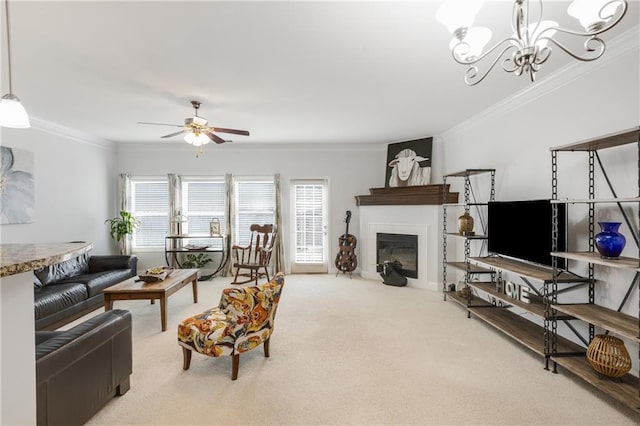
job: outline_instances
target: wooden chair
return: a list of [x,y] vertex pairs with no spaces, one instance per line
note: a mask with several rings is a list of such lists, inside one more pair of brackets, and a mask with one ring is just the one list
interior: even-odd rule
[[[234,257],[233,267],[237,269],[232,284],[241,284],[254,281],[257,286],[259,278],[264,277],[269,281],[269,276],[268,269],[277,234],[276,226],[271,224],[260,225],[256,224],[252,224],[250,228],[251,232],[251,238],[248,246],[233,245],[231,249]],[[247,279],[242,281],[237,280],[240,277],[247,277]],[[248,272],[240,272],[244,270]]]

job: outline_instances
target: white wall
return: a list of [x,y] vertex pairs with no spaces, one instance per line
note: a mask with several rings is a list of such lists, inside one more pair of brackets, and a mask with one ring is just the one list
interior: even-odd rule
[[[281,179],[283,214],[283,235],[290,235],[289,181],[293,179],[314,178],[327,178],[329,183],[329,266],[334,269],[334,260],[338,250],[338,239],[345,231],[345,210],[352,210],[351,232],[359,228],[359,216],[354,196],[369,193],[368,188],[384,186],[386,155],[386,145],[275,145],[243,144],[239,140],[233,144],[217,145],[207,145],[203,154],[196,158],[197,149],[183,142],[168,142],[163,146],[147,144],[128,145],[124,144],[118,146],[117,173],[128,173],[133,176],[166,176],[167,172],[190,176],[220,176],[226,174],[263,176],[280,173]],[[137,253],[140,260],[139,269],[164,263],[164,254],[159,252],[151,253]],[[285,259],[289,259],[289,239],[285,238]],[[356,256],[360,248],[356,246]]]
[[[449,173],[469,168],[496,168],[496,200],[551,198],[551,156],[549,148],[568,144],[631,128],[640,124],[640,106],[638,28],[612,42],[604,57],[593,63],[574,63],[552,78],[536,83],[521,93],[442,134],[442,172]],[[630,145],[600,152],[602,161],[619,196],[637,196],[637,145]],[[585,153],[559,153],[558,174],[559,198],[587,198],[587,157]],[[634,276],[631,272],[597,267],[596,274],[602,281],[596,284],[596,301],[616,310]],[[587,212],[585,208],[569,206],[570,249],[587,249],[585,242],[587,231],[585,224]],[[596,220],[610,219],[623,222],[622,217],[616,206],[607,204],[596,207]],[[628,242],[623,255],[638,257],[638,250],[630,236],[631,232],[624,224],[620,232],[626,233]],[[603,198],[610,196],[601,174],[596,170],[596,196]],[[637,287],[623,311],[634,316],[638,315]],[[629,205],[625,208],[632,212],[632,220],[637,228],[638,205]],[[490,78],[518,78],[498,70]],[[637,353],[637,344],[627,342],[630,353]],[[518,237],[526,244],[526,226]],[[570,264],[579,273],[584,265]]]
[[39,125],[40,121],[32,118],[32,129],[12,129],[2,128],[0,135],[0,145],[34,152],[35,209],[34,222],[29,224],[4,224],[0,226],[0,239],[2,243],[30,243],[63,242],[80,240],[94,243],[93,253],[100,254],[115,252],[115,247],[108,233],[104,220],[113,216],[115,207],[115,149],[110,144],[95,140],[90,137],[65,136],[59,131],[49,131],[46,124]]

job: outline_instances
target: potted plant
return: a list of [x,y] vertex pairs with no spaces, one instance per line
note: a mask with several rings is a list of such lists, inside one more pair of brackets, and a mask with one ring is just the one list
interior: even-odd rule
[[199,268],[204,267],[208,263],[213,261],[207,254],[203,253],[196,254],[198,255],[192,254],[188,254],[185,260],[182,264],[182,268],[186,269]]
[[132,213],[122,210],[117,217],[105,220],[105,223],[109,223],[110,229],[110,234],[117,242],[119,246],[119,250],[120,254],[129,254],[129,248],[128,241],[136,228],[138,227],[140,223]]
[[206,253],[200,253],[198,254],[187,254],[186,257],[181,266],[184,269],[195,269],[195,268],[199,269],[197,273],[199,280],[201,279],[202,275],[200,268],[202,268],[208,263],[213,261]]

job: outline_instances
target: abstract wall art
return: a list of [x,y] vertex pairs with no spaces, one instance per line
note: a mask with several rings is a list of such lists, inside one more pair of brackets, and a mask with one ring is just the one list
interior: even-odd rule
[[33,222],[35,203],[34,176],[34,156],[32,152],[25,150],[0,146],[0,224],[21,224]]

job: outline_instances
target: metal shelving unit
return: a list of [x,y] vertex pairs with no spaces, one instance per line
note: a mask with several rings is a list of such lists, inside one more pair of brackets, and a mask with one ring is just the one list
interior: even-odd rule
[[[472,264],[491,269],[495,272],[490,282],[482,282],[472,281],[468,285],[482,293],[487,300],[489,309],[479,309],[474,306],[466,307],[469,313],[491,325],[503,333],[522,344],[537,354],[545,357],[545,367],[549,362],[549,356],[547,352],[548,342],[545,327],[527,319],[521,315],[522,311],[546,322],[547,317],[543,291],[544,287],[555,280],[559,282],[579,287],[586,285],[587,279],[566,271],[558,271],[554,274],[552,268],[513,259],[496,256],[487,257],[473,257],[469,259]],[[517,275],[529,289],[529,302],[527,303],[507,295],[504,288],[505,282],[501,276],[506,272]],[[558,337],[558,345],[562,350],[570,352],[580,351],[580,347],[566,338]],[[534,286],[532,281],[541,282],[541,289]],[[476,304],[478,299],[485,300],[475,296]]]
[[[446,196],[443,200],[443,236],[443,297],[446,302],[447,296],[451,296],[451,292],[448,292],[447,273],[447,268],[452,268],[464,271],[465,275],[465,287],[467,287],[473,275],[480,274],[494,274],[492,270],[480,267],[469,262],[469,258],[471,254],[471,241],[483,241],[487,239],[486,230],[486,226],[482,223],[479,225],[483,228],[481,234],[469,235],[462,235],[456,232],[449,232],[447,229],[448,209],[453,208],[458,209],[462,207],[465,213],[469,215],[471,207],[481,208],[487,206],[487,202],[482,202],[476,199],[472,192],[471,177],[483,174],[490,174],[490,193],[487,201],[494,201],[495,197],[495,169],[466,169],[462,171],[448,174],[443,176],[443,184],[446,189],[447,185],[447,180],[451,178],[464,178],[464,203],[447,203]],[[464,257],[463,261],[447,261],[447,238],[460,238],[464,240]],[[470,300],[467,300],[467,305],[470,305]]]
[[[472,264],[479,264],[486,268],[491,268],[496,272],[498,278],[489,282],[471,281],[469,286],[483,293],[486,298],[473,295],[469,298],[460,297],[455,293],[449,293],[448,298],[465,307],[468,313],[490,325],[521,344],[540,356],[546,356],[546,349],[547,343],[544,338],[544,327],[523,317],[511,308],[516,308],[526,312],[539,319],[545,319],[545,310],[543,300],[540,295],[529,303],[524,303],[510,297],[498,288],[501,273],[505,271],[519,275],[524,281],[537,280],[549,283],[553,281],[551,268],[547,268],[511,259],[496,257],[474,257],[469,259]],[[580,347],[566,338],[558,337],[558,346],[564,351],[571,352],[578,351]],[[564,283],[583,283],[585,279],[567,272],[562,272],[560,278]]]
[[[584,286],[589,280],[566,271],[557,272],[555,278],[552,268],[513,259],[494,256],[479,257],[484,253],[478,253],[477,257],[471,257],[471,242],[475,240],[487,240],[487,230],[483,225],[482,234],[467,236],[447,231],[447,221],[448,209],[464,207],[466,214],[473,207],[482,208],[495,199],[495,169],[468,169],[461,172],[444,175],[445,186],[448,178],[464,178],[464,203],[443,204],[443,289],[444,297],[465,307],[469,317],[473,315],[538,354],[545,357],[545,367],[549,366],[548,336],[545,332],[547,320],[543,289],[555,280],[576,287]],[[503,278],[503,272],[517,275],[530,290],[529,303],[515,299],[505,293],[506,282]],[[471,197],[471,176],[490,172],[490,195],[488,202],[479,202]],[[466,295],[462,296],[454,292],[448,291],[447,274],[448,268],[454,268],[465,272],[465,281]],[[464,238],[464,259],[460,261],[447,261],[447,238]],[[556,340],[559,347],[568,352],[580,351],[580,346],[561,337]],[[489,277],[489,281],[476,280],[481,273]],[[537,322],[522,316],[523,312],[537,318]],[[539,325],[540,320],[544,321],[544,326]]]
[[[640,126],[631,129],[568,145],[551,148],[552,168],[552,195],[554,226],[554,248],[558,237],[558,227],[557,204],[586,204],[588,208],[588,251],[552,252],[553,271],[557,271],[557,259],[562,258],[587,265],[588,273],[588,291],[586,303],[563,304],[558,302],[558,285],[559,281],[555,279],[545,287],[545,293],[547,318],[545,334],[549,336],[548,354],[553,362],[553,369],[555,373],[558,365],[589,383],[602,392],[640,413],[640,380],[635,376],[628,374],[619,381],[600,376],[590,365],[585,355],[586,346],[594,337],[596,327],[630,340],[635,343],[640,342],[640,297],[638,297],[638,317],[621,313],[634,289],[640,294],[640,236],[638,231],[640,224]],[[617,260],[602,259],[595,249],[595,205],[604,203],[617,204],[639,251],[637,258],[623,257]],[[637,195],[620,198],[613,187],[599,156],[599,151],[636,143],[638,155]],[[585,152],[588,158],[588,197],[580,199],[558,199],[558,152]],[[598,305],[595,299],[595,286],[594,265],[628,270],[635,274],[619,307],[614,309]],[[581,321],[588,324],[589,336],[580,351],[565,350],[559,342],[562,337],[558,335],[557,324],[560,319],[567,321]],[[596,163],[610,190],[612,197],[598,199],[595,194],[595,185]],[[623,208],[623,204],[637,209],[637,217],[632,219]],[[640,360],[640,347],[637,352],[636,361]]]

